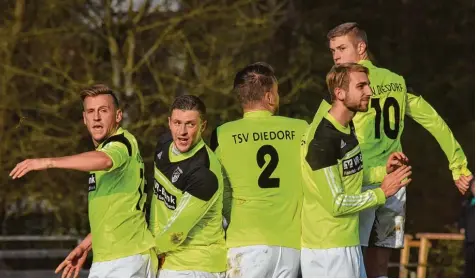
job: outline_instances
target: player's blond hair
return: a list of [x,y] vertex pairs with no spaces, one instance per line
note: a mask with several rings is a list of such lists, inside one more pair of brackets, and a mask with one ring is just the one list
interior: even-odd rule
[[117,110],[119,107],[119,102],[117,97],[111,88],[103,84],[97,84],[86,88],[85,88],[80,91],[80,95],[83,102],[86,97],[94,97],[100,95],[111,95],[114,101],[114,104]]
[[349,35],[353,39],[354,43],[355,44],[359,42],[363,42],[368,46],[367,34],[366,33],[356,22],[348,22],[339,25],[335,27],[331,30],[328,32],[327,37],[328,41],[336,37],[340,37],[342,36]]
[[328,73],[326,77],[326,82],[332,101],[336,100],[335,99],[335,89],[340,88],[347,91],[349,89],[350,77],[350,72],[363,72],[368,75],[369,71],[366,67],[356,63],[342,63],[344,64],[334,65]]

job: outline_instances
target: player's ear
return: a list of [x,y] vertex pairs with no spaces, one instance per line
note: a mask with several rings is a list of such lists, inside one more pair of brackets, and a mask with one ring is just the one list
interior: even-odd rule
[[87,124],[86,117],[86,113],[83,109],[83,121],[86,126]]
[[265,92],[264,97],[264,99],[267,105],[268,104],[270,103],[270,99],[271,95],[270,97],[270,92]]
[[343,88],[336,87],[334,90],[334,92],[336,100],[338,100],[343,101],[345,98],[345,91],[341,89]]
[[121,122],[123,117],[123,113],[121,109],[117,109],[116,112],[116,123],[120,123]]
[[365,42],[362,41],[358,43],[357,46],[357,50],[359,54],[360,55],[362,56],[366,51],[367,50],[367,46]]
[[205,120],[200,120],[202,121],[201,130],[200,132],[204,132],[204,130],[205,130],[207,125],[207,121]]
[[275,103],[276,103],[276,102],[275,98],[276,99],[274,95],[271,91],[266,91],[268,92],[265,92],[264,98],[267,106],[271,108],[273,108]]

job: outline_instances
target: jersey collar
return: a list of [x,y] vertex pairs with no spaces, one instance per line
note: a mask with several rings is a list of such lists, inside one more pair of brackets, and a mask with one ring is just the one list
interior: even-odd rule
[[104,142],[109,138],[116,135],[123,133],[124,133],[124,129],[122,127],[118,127],[118,128],[114,134],[113,134],[102,142],[95,148],[98,149],[102,147]]
[[202,148],[205,144],[203,140],[204,139],[200,139],[198,143],[190,150],[184,153],[176,154],[172,151],[173,145],[174,145],[173,141],[170,145],[169,150],[169,158],[171,162],[176,162],[181,161],[193,156],[196,152]]
[[350,125],[349,125],[346,127],[341,124],[329,113],[326,113],[328,114],[324,117],[328,120],[333,124],[335,128],[341,132],[346,134],[350,134]]
[[246,112],[243,117],[244,118],[257,118],[268,117],[273,115],[270,111],[264,110],[258,110],[254,111]]
[[375,68],[375,67],[371,61],[369,60],[361,60],[357,63],[360,64],[368,68]]

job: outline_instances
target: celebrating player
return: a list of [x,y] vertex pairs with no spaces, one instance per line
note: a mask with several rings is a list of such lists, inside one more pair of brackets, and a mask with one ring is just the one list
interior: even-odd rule
[[30,159],[17,164],[10,174],[13,179],[19,178],[33,170],[42,170],[50,168],[70,169],[90,172],[88,186],[88,208],[91,233],[65,260],[57,269],[56,273],[63,269],[63,277],[77,276],[89,250],[93,249],[94,255],[89,277],[155,277],[156,269],[156,257],[151,248],[155,245],[152,236],[148,230],[143,210],[146,197],[144,193],[144,166],[135,137],[126,130],[119,126],[123,116],[117,98],[111,89],[103,85],[95,85],[81,92],[84,107],[83,118],[97,150],[65,157]]
[[[368,44],[366,33],[355,23],[344,23],[329,31],[327,37],[335,64],[350,63],[360,63],[369,69],[369,76],[372,93],[368,111],[358,112],[354,118],[355,129],[365,162],[370,166],[378,166],[384,164],[390,153],[403,150],[400,141],[404,126],[404,116],[408,115],[430,132],[437,140],[450,162],[449,167],[452,173],[456,186],[461,193],[465,193],[473,176],[467,168],[467,161],[462,149],[454,137],[451,131],[444,121],[431,106],[421,97],[408,92],[404,78],[386,69],[375,67],[369,59],[367,51]],[[365,261],[367,272],[370,277],[386,276],[391,248],[403,248],[406,193],[406,189],[402,188],[396,195],[388,199],[384,206],[368,210],[361,213],[360,226],[360,237],[362,246],[370,246],[365,254]],[[363,191],[379,187],[379,183],[370,185],[364,185]]]
[[[359,217],[358,212],[364,209],[384,204],[386,199],[410,182],[411,167],[404,165],[408,159],[401,153],[392,153],[385,165],[369,169],[363,160],[357,139],[351,122],[356,112],[367,110],[371,94],[367,68],[355,63],[335,65],[327,75],[326,80],[332,101],[332,107],[324,100],[321,105],[303,139],[302,152],[304,183],[304,197],[302,215],[302,242],[301,265],[303,277],[366,277],[359,240]],[[381,187],[361,192],[363,181],[383,181]]]
[[226,268],[226,249],[222,224],[223,192],[223,177],[221,173],[221,166],[215,155],[206,145],[201,136],[206,126],[205,116],[206,110],[205,105],[197,96],[183,95],[176,98],[170,110],[169,124],[171,135],[165,135],[158,142],[154,158],[155,163],[154,174],[154,195],[151,206],[150,229],[155,237],[157,254],[165,255],[165,262],[159,273],[159,277],[224,277]]
[[300,168],[300,141],[307,125],[306,121],[272,115],[277,111],[279,104],[278,84],[272,68],[264,63],[256,63],[247,66],[236,74],[234,82],[234,92],[239,98],[244,114],[242,119],[219,126],[212,135],[211,145],[223,165],[225,176],[225,205],[224,214],[229,225],[226,232],[226,242],[229,249],[227,277],[298,277],[300,250],[302,190]]

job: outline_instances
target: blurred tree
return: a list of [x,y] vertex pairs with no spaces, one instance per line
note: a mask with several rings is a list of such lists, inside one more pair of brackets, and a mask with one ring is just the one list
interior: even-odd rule
[[[176,95],[188,93],[201,96],[209,107],[209,125],[214,126],[225,119],[235,118],[240,114],[239,107],[230,91],[234,74],[237,69],[253,61],[249,57],[259,57],[259,48],[278,28],[283,16],[282,5],[276,1],[119,1],[76,1],[48,1],[47,5],[36,2],[11,1],[1,15],[3,21],[0,63],[1,91],[0,125],[3,144],[0,148],[0,161],[3,170],[0,205],[2,216],[2,233],[86,233],[88,229],[86,216],[87,204],[86,175],[78,172],[54,170],[32,173],[17,181],[10,180],[7,175],[16,163],[28,157],[45,157],[66,155],[85,151],[93,147],[81,118],[81,107],[78,91],[81,87],[99,82],[107,83],[117,91],[125,112],[123,125],[139,138],[143,156],[150,164],[157,137],[166,124],[169,106]],[[48,216],[34,228],[26,226],[28,219],[38,219],[38,215]]]

